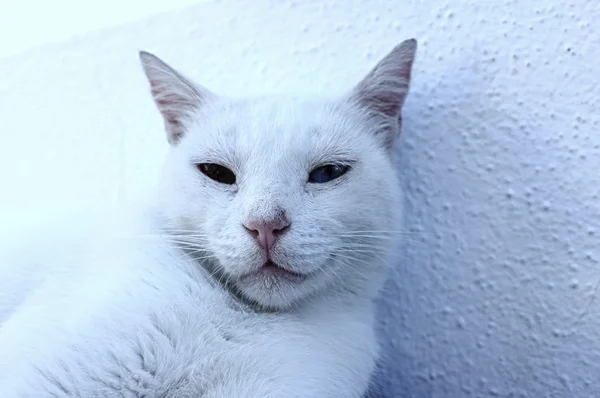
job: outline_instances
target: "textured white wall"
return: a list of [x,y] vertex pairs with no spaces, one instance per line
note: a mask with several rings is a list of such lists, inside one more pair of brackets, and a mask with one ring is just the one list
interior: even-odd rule
[[270,91],[337,92],[352,85],[382,56],[403,39],[414,36],[420,40],[412,93],[405,109],[405,127],[401,147],[408,210],[406,228],[421,231],[410,238],[389,285],[382,311],[387,361],[379,381],[388,397],[600,397],[600,298],[594,302],[600,277],[600,131],[600,4],[597,0],[493,1],[415,1],[379,0],[299,1],[228,1],[199,4],[64,42],[39,47],[0,61],[0,176],[3,231],[9,236],[24,218],[30,222],[80,203],[113,203],[136,196],[153,177],[166,147],[159,116],[154,110],[136,55],[140,47],[154,52],[216,91],[234,95]]

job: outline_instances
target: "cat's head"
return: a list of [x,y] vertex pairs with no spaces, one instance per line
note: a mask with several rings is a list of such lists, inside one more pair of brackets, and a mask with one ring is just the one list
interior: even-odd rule
[[193,255],[224,279],[246,299],[270,309],[281,309],[328,289],[372,296],[380,289],[388,265],[398,248],[402,201],[394,158],[395,143],[400,131],[400,113],[408,91],[412,65],[416,49],[416,40],[408,40],[396,47],[357,85],[345,95],[332,100],[304,99],[276,96],[248,99],[233,99],[220,96],[192,82],[149,53],[140,53],[143,66],[150,83],[154,99],[164,119],[170,150],[162,183],[163,209],[174,235],[183,235]]

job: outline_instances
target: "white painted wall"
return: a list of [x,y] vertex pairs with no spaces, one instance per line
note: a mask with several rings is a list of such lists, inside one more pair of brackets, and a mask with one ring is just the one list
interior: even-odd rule
[[17,54],[29,48],[70,39],[98,29],[103,29],[134,21],[169,10],[173,10],[195,3],[199,3],[203,0],[106,0],[95,2],[76,0],[1,0],[0,5],[0,57],[5,57]]
[[[81,203],[116,202],[136,195],[155,173],[166,146],[159,117],[153,107],[136,56],[140,47],[154,52],[216,91],[232,94],[272,91],[339,91],[351,85],[397,42],[414,35],[420,42],[412,94],[406,106],[401,165],[406,177],[408,215],[406,228],[422,231],[407,241],[402,263],[396,267],[382,310],[388,363],[380,379],[387,397],[600,397],[600,298],[594,302],[600,277],[600,43],[600,4],[597,0],[493,1],[447,1],[347,0],[331,1],[255,0],[251,2],[227,0],[174,9],[148,17],[147,9],[139,5],[139,20],[116,28],[113,24],[136,20],[136,7],[131,14],[105,13],[112,17],[82,26],[114,26],[76,39],[30,48],[33,39],[4,48],[0,69],[0,176],[3,232],[8,236],[27,219],[30,223]],[[48,8],[45,13],[60,26],[63,16]],[[53,41],[39,34],[38,43]],[[16,41],[21,35],[18,30],[11,35]]]

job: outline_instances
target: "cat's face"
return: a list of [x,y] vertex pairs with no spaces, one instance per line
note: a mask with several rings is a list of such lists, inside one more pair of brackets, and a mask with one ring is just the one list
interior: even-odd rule
[[[397,251],[402,203],[392,151],[399,130],[398,117],[406,93],[414,49],[414,41],[397,48],[394,70],[400,83],[374,98],[374,90],[382,88],[368,79],[381,78],[382,71],[376,69],[351,94],[333,101],[322,101],[277,97],[242,100],[225,99],[191,83],[149,55],[142,56],[159,108],[164,116],[171,146],[163,182],[164,211],[175,233],[185,233],[192,249],[220,278],[224,278],[244,297],[268,308],[281,309],[330,287],[362,294],[373,294],[380,286],[386,265]],[[391,92],[393,88],[404,91],[397,95]],[[163,72],[170,76],[155,76]]]

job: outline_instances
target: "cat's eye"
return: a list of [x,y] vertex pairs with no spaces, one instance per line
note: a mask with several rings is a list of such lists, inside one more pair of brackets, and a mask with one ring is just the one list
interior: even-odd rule
[[236,180],[235,174],[229,169],[221,165],[212,163],[201,163],[197,164],[197,168],[205,175],[211,179],[220,183],[230,185],[235,184]]
[[328,164],[316,168],[312,170],[309,174],[308,182],[313,183],[326,183],[330,181],[334,180],[340,177],[346,173],[350,168],[349,166],[340,164]]

